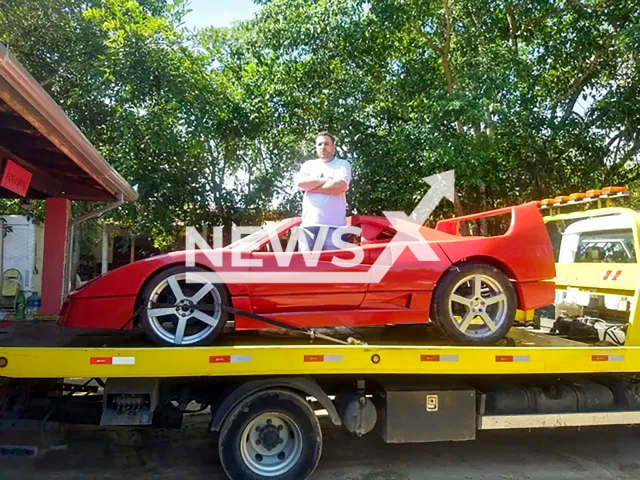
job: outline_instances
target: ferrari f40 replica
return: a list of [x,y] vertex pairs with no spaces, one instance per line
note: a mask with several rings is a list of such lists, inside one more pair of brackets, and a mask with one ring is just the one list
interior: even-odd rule
[[[107,273],[70,294],[61,312],[61,326],[120,330],[141,326],[152,341],[162,345],[211,345],[222,334],[226,323],[233,320],[235,329],[264,329],[274,325],[259,321],[257,315],[288,325],[307,328],[344,326],[348,327],[397,324],[433,324],[454,342],[472,345],[494,344],[510,330],[517,309],[528,310],[553,304],[555,270],[552,246],[537,205],[533,202],[523,205],[440,221],[434,229],[414,224],[405,219],[365,216],[349,216],[348,225],[359,228],[358,234],[350,233],[344,249],[315,252],[299,252],[296,247],[286,250],[301,219],[287,219],[218,250],[195,249],[169,253],[135,262]],[[503,233],[495,235],[461,235],[463,222],[492,221],[499,217],[507,219]]]

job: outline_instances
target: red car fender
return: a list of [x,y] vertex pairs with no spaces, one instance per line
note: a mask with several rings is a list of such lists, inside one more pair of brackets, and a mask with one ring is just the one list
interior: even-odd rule
[[446,220],[439,222],[436,228],[447,233],[451,232],[451,226],[466,220],[472,220],[510,213],[512,217],[510,227],[504,235],[489,237],[458,237],[452,241],[438,241],[445,253],[454,264],[466,259],[476,257],[486,257],[495,259],[505,266],[517,282],[527,282],[553,279],[555,275],[555,266],[552,245],[545,226],[535,201],[523,205]]
[[491,237],[459,237],[455,240],[438,242],[447,256],[454,264],[466,261],[485,261],[503,270],[505,274],[514,280],[520,309],[530,309],[548,305],[553,303],[555,285],[551,281],[555,276],[555,266],[552,245],[536,202],[531,202],[526,204],[488,212],[445,220],[438,223],[436,229],[446,233],[458,235],[460,222],[511,213],[511,223],[507,232],[503,235]]
[[[138,261],[116,269],[92,281],[70,294],[61,311],[60,325],[65,327],[86,328],[119,329],[129,330],[134,327],[134,322],[130,321],[135,311],[135,305],[139,293],[153,276],[165,269],[180,265],[186,265],[187,251],[179,251]],[[249,294],[246,284],[227,284],[226,286],[232,296],[233,304],[237,309],[245,306],[242,300]],[[215,267],[203,251],[195,250],[195,265],[214,271]],[[230,251],[223,251],[223,265],[230,265]]]
[[[147,281],[160,271],[178,265],[186,265],[187,251],[178,251],[141,260],[118,268],[98,278],[72,293],[69,297],[78,298],[88,298],[113,297],[137,295]],[[217,271],[215,267],[203,251],[197,249],[194,253],[196,265],[212,271]],[[226,285],[232,296],[249,294],[245,284],[230,284]],[[223,265],[230,265],[230,251],[223,251]]]

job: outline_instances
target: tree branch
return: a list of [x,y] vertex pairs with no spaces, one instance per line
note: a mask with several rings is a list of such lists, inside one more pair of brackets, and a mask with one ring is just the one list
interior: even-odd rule
[[618,162],[618,156],[621,144],[621,142],[619,142],[616,146],[616,147],[614,155],[614,164],[617,164]]
[[[626,178],[618,177],[614,178],[623,167],[628,164],[629,160],[640,151],[640,139],[637,139],[633,144],[630,149],[625,152],[619,162],[618,157],[622,142],[621,140],[617,144],[614,153],[613,163],[609,167],[605,179],[609,183],[620,182],[618,183],[627,184],[640,179],[640,172]],[[608,147],[613,145],[613,141],[622,139],[617,138],[622,132],[606,144]],[[627,169],[627,175],[629,174]]]
[[513,7],[508,1],[505,6],[508,21],[509,25],[510,37],[512,45],[516,50],[518,49],[517,24]]
[[442,59],[445,75],[447,79],[448,94],[451,95],[453,92],[453,78],[450,70],[449,57],[451,34],[451,13],[449,0],[443,0],[444,5],[445,21],[444,44],[442,50]]
[[427,35],[423,35],[423,36],[429,45],[437,54],[442,55],[442,48],[437,46],[431,37]]
[[580,89],[575,91],[572,95],[566,107],[562,117],[559,123],[564,123],[569,117],[573,112],[573,110],[578,99],[584,87],[583,85]]
[[588,66],[584,72],[572,82],[567,91],[567,92],[557,99],[555,103],[556,106],[568,100],[567,106],[566,106],[560,123],[564,123],[570,116],[580,95],[588,83],[596,69],[606,49],[610,43],[610,39],[608,39],[600,45],[599,45]]
[[[454,188],[454,214],[457,218],[465,215],[465,213],[458,194],[458,188]],[[468,223],[463,221],[464,222],[459,222],[459,233],[463,236],[469,236],[470,232]]]
[[[625,163],[629,160],[639,152],[640,152],[640,139],[636,139],[631,148],[626,152],[624,154],[622,158],[624,160],[620,163]],[[619,148],[621,142],[620,142],[617,147]]]
[[548,12],[532,19],[522,25],[522,28],[518,31],[521,33],[530,28],[534,28],[538,26],[545,21],[551,16],[555,14],[560,14],[567,10],[568,8],[573,6],[577,6],[581,8],[594,8],[594,4],[581,3],[579,0],[567,0],[563,6],[553,8]]
[[614,143],[616,141],[620,139],[620,134],[621,136],[622,131],[620,131],[605,145],[605,149],[607,150],[611,150],[610,149]]
[[437,45],[432,37],[428,34],[423,31],[420,25],[420,21],[413,21],[412,24],[417,36],[422,36],[429,45],[431,49],[439,55],[443,54],[442,53],[442,48]]
[[638,172],[630,176],[623,180],[617,180],[621,183],[627,184],[640,180],[640,172]]
[[487,135],[490,137],[494,137],[496,129],[492,114],[488,111],[486,112],[485,113],[486,127]]
[[[442,62],[445,76],[447,80],[447,90],[450,97],[453,93],[453,89],[455,81],[454,77],[451,71],[449,55],[451,42],[451,10],[449,0],[443,0],[444,11],[445,15],[445,27],[444,44],[442,50]],[[457,129],[458,133],[462,133],[464,130],[461,120],[457,119]]]
[[561,103],[567,100],[573,96],[575,92],[575,90],[584,88],[591,75],[594,71],[604,53],[606,48],[610,42],[608,40],[602,44],[599,45],[586,70],[578,77],[574,80],[565,93],[556,100],[556,103]]
[[217,170],[215,160],[216,156],[213,150],[210,139],[206,141],[210,162],[213,170],[212,175],[212,181],[214,184],[213,195],[214,199],[214,203],[219,210],[222,206],[219,194],[219,190],[221,190],[220,183],[216,177]]

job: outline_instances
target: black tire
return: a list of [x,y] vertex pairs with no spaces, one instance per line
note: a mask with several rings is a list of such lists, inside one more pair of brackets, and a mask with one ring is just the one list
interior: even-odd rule
[[[474,262],[455,266],[449,269],[438,282],[433,293],[430,315],[432,323],[445,335],[456,342],[468,345],[492,345],[499,341],[507,334],[513,323],[517,306],[517,298],[512,284],[502,271],[488,264]],[[467,313],[474,320],[484,318],[480,314],[476,315],[471,308],[484,308],[484,311],[494,323],[495,330],[489,327],[489,323],[482,323],[480,327],[474,324],[472,329],[468,322],[464,330]],[[451,301],[455,288],[456,294],[466,298],[463,294],[466,289],[471,289],[469,299],[473,305],[468,305]],[[481,299],[478,304],[473,283],[476,277],[481,275]],[[490,305],[483,303],[498,295],[497,290],[504,294],[504,300]],[[473,279],[460,285],[467,278]],[[493,288],[495,295],[490,295]],[[456,317],[461,317],[459,322]]]
[[[322,433],[317,417],[305,399],[290,390],[274,389],[256,393],[241,401],[230,413],[223,423],[220,433],[218,446],[220,459],[227,476],[233,480],[303,480],[309,478],[318,464],[322,449]],[[277,471],[279,465],[275,465],[273,472],[256,472],[244,459],[250,450],[250,437],[254,431],[253,423],[271,415],[278,415],[286,417],[293,428],[285,427],[284,432],[288,432],[292,441],[297,441],[301,447],[294,463],[283,466],[287,471]],[[271,461],[280,457],[271,456]],[[262,455],[256,454],[262,462]],[[284,456],[280,462],[286,461]],[[254,429],[260,429],[259,424]]]
[[[209,345],[221,334],[230,315],[221,306],[230,306],[229,294],[223,284],[217,283],[211,283],[212,287],[196,305],[220,305],[214,310],[200,310],[218,321],[215,325],[206,324],[194,316],[197,309],[192,309],[186,312],[176,309],[176,313],[159,316],[151,315],[153,305],[157,303],[167,305],[176,305],[176,300],[171,287],[167,285],[163,287],[170,277],[178,278],[187,272],[201,272],[211,275],[211,271],[198,267],[188,267],[180,265],[163,270],[154,276],[144,288],[140,296],[140,322],[148,338],[155,343],[162,346],[186,346]],[[178,325],[181,319],[180,315],[185,315],[187,324],[184,331],[183,342],[178,344],[175,341],[177,335]],[[179,280],[180,287],[185,295],[192,293],[194,296],[198,289],[198,284],[188,284],[183,280]],[[155,301],[152,297],[157,296],[157,289],[164,288]],[[189,332],[197,332],[200,327],[203,333],[199,335],[193,333],[189,336]],[[171,341],[171,325],[176,330]]]

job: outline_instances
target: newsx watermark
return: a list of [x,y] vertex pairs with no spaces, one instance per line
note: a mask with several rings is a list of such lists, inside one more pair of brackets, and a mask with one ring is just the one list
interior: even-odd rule
[[[379,283],[407,247],[420,262],[439,261],[438,257],[429,244],[420,233],[420,228],[443,198],[454,200],[454,169],[422,179],[431,186],[410,215],[397,211],[383,211],[385,216],[396,231],[395,235],[386,245],[383,251],[368,269],[358,268],[366,257],[362,247],[342,240],[344,233],[360,235],[361,229],[355,226],[344,227],[333,232],[333,242],[340,250],[340,257],[333,256],[330,263],[337,268],[319,268],[318,264],[324,252],[317,247],[323,245],[329,228],[321,229],[315,244],[310,251],[294,252],[298,239],[298,229],[294,226],[284,251],[278,233],[278,225],[264,228],[256,227],[235,227],[232,232],[234,237],[230,248],[221,249],[221,228],[214,232],[214,246],[210,246],[195,227],[186,227],[186,251],[185,264],[188,268],[197,266],[197,249],[202,251],[216,272],[188,272],[186,282],[201,283],[205,280],[210,283],[310,283],[314,284],[331,283]],[[275,264],[264,265],[263,258],[251,258],[247,253],[246,247],[252,243],[251,236],[259,232],[265,232],[259,236],[264,240],[268,237]],[[346,255],[352,258],[340,258]]]

